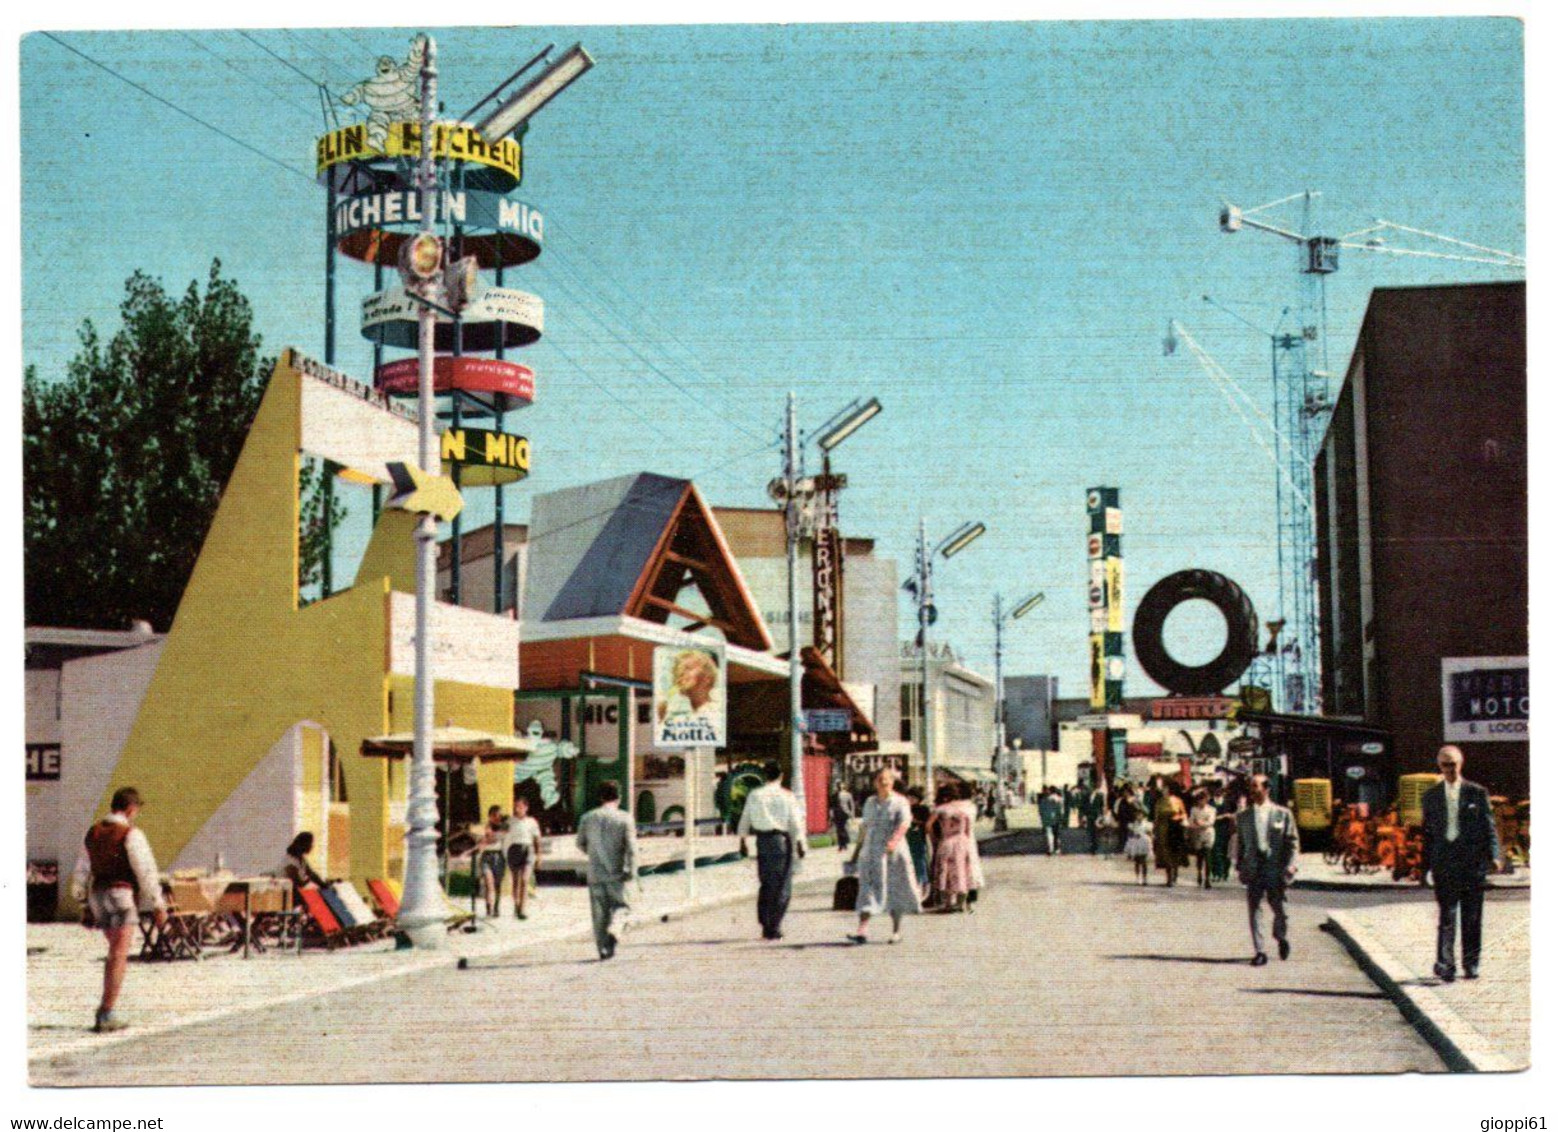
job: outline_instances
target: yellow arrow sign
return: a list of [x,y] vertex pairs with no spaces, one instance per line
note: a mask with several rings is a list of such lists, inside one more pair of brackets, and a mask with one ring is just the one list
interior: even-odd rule
[[393,485],[393,493],[386,506],[418,513],[429,513],[443,521],[451,521],[463,509],[463,499],[452,479],[441,475],[430,475],[411,463],[395,462],[387,465]]

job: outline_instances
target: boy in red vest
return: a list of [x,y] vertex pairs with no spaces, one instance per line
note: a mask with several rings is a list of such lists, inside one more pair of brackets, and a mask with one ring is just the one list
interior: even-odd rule
[[132,825],[143,801],[134,787],[123,787],[113,794],[110,814],[89,829],[73,877],[73,893],[78,900],[85,899],[84,925],[103,930],[110,949],[105,967],[103,994],[93,1030],[100,1033],[124,1029],[127,1024],[112,1013],[127,971],[128,957],[140,911],[151,912],[160,928],[166,917],[157,865],[144,832]]

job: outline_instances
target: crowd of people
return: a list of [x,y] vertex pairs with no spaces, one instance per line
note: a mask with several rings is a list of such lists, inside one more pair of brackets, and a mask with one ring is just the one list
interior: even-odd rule
[[1121,782],[1111,798],[1101,790],[1082,787],[1049,788],[1036,795],[1045,852],[1060,853],[1060,831],[1069,825],[1072,812],[1078,813],[1078,824],[1087,831],[1088,851],[1094,854],[1119,852],[1132,863],[1137,881],[1145,885],[1153,868],[1163,873],[1165,886],[1174,886],[1193,865],[1195,886],[1207,888],[1229,880],[1232,869],[1231,848],[1239,812],[1249,804],[1249,784],[1242,778],[1185,785],[1177,776],[1154,775],[1140,787],[1130,782]]

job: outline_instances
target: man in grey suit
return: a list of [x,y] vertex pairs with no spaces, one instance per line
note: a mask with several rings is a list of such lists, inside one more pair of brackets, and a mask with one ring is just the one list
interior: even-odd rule
[[1423,795],[1425,872],[1431,872],[1439,911],[1435,974],[1447,983],[1455,978],[1454,951],[1458,910],[1461,930],[1462,969],[1467,979],[1479,977],[1484,882],[1487,872],[1499,856],[1499,843],[1487,789],[1461,776],[1464,755],[1458,747],[1449,744],[1439,750],[1436,761],[1443,778]]
[[1298,826],[1291,810],[1270,801],[1268,776],[1257,774],[1251,778],[1249,805],[1237,814],[1235,857],[1239,879],[1246,887],[1249,926],[1255,951],[1252,966],[1264,966],[1268,961],[1260,904],[1264,898],[1273,912],[1272,933],[1277,941],[1280,959],[1287,960],[1290,954],[1285,907],[1286,888],[1296,874],[1299,849]]
[[636,876],[635,824],[633,818],[619,807],[620,791],[615,781],[605,781],[598,788],[599,806],[584,815],[579,824],[575,843],[587,856],[587,876],[593,929],[600,959],[607,960],[614,955],[618,940],[620,917],[624,918],[629,909],[625,885]]

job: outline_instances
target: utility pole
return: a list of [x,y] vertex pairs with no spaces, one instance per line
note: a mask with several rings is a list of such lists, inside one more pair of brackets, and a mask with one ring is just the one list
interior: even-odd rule
[[920,522],[917,558],[918,584],[917,592],[921,672],[921,729],[925,763],[925,787],[927,799],[934,800],[935,795],[934,772],[934,741],[931,725],[929,663],[929,640],[928,635],[932,614],[931,573],[931,553],[928,545],[926,520],[922,517]]
[[[1004,686],[1002,674],[1003,656],[1003,630],[1004,622],[1001,596],[997,593],[994,597],[995,656],[995,772],[1004,785],[1006,773],[1006,744],[1004,710]],[[1004,816],[1004,803],[1000,807]]]
[[791,788],[804,819],[806,812],[803,741],[805,723],[802,707],[802,669],[799,615],[799,577],[798,552],[801,530],[799,446],[797,437],[795,393],[791,390],[787,399],[784,477],[788,596],[788,626],[790,642],[789,677],[789,729]]
[[[433,688],[430,643],[433,591],[436,580],[437,518],[431,513],[421,513],[414,533],[416,556],[413,749],[408,784],[405,887],[398,923],[418,948],[441,949],[445,941],[443,897],[437,871],[436,845],[438,817],[432,751]],[[433,424],[434,404],[433,384],[436,313],[425,290],[418,308],[418,417],[419,463],[424,474],[437,477],[441,471],[438,446]],[[418,180],[424,237],[432,237],[436,180],[433,159],[433,139],[437,101],[436,45],[430,36],[425,42],[421,73],[421,129]]]
[[994,597],[993,616],[995,631],[995,749],[994,769],[999,779],[997,828],[1006,828],[1005,788],[1012,771],[1006,736],[1003,668],[1004,650],[1004,625],[1007,621],[1019,619],[1043,602],[1044,592],[1036,592],[1021,600],[1009,610],[1005,609],[999,592]]

